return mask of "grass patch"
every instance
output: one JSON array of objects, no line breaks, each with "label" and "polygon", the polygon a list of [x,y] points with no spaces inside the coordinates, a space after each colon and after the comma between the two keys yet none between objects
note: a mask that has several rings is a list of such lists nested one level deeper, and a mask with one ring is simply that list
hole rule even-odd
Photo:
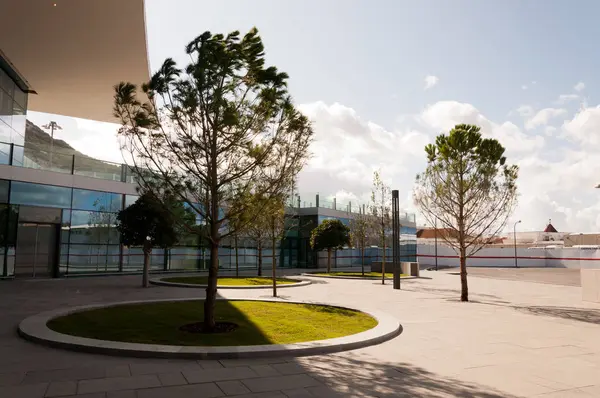
[{"label": "grass patch", "polygon": [[[363,277],[363,275],[361,272],[331,272],[329,273],[315,273],[315,275],[328,276],[335,276],[356,277]],[[369,278],[377,277],[381,278],[382,274],[379,272],[365,272],[364,277],[371,277]],[[386,271],[385,276],[387,278],[393,278],[393,273],[387,273]],[[406,277],[410,275],[405,274],[401,274],[401,277]]]},{"label": "grass patch", "polygon": [[47,326],[54,331],[76,336],[105,340],[153,344],[199,346],[253,345],[268,344],[285,344],[334,338],[358,333],[377,326],[377,321],[367,314],[357,311],[316,305],[250,301],[229,301],[217,300],[216,305],[217,322],[235,322],[239,327],[233,332],[218,334],[204,334],[184,332],[178,329],[183,325],[203,320],[203,301],[189,301],[124,305],[86,311],[65,316],[50,321]]},{"label": "grass patch", "polygon": [[[218,286],[251,286],[272,285],[272,278],[262,277],[218,277]],[[208,282],[208,276],[193,276],[191,277],[177,277],[163,278],[162,280],[166,282],[191,284],[206,285]],[[275,282],[279,285],[299,283],[297,281],[281,278],[277,278]]]}]

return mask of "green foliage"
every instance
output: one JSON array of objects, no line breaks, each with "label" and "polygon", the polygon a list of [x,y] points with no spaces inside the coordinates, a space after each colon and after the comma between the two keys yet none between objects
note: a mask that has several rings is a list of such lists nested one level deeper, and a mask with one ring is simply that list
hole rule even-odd
[{"label": "green foliage", "polygon": [[205,322],[211,329],[215,323],[214,310],[218,272],[218,246],[224,237],[237,235],[245,223],[240,215],[249,211],[252,202],[238,201],[240,195],[254,194],[275,197],[286,191],[307,160],[313,133],[309,120],[294,105],[287,88],[288,75],[275,67],[266,65],[264,46],[257,30],[253,28],[242,37],[237,30],[226,35],[204,32],[184,47],[190,62],[182,69],[169,57],[147,83],[142,85],[143,97],[138,97],[136,84],[121,82],[115,86],[114,114],[122,123],[119,133],[123,141],[127,159],[132,159],[134,171],[142,187],[157,194],[168,189],[198,212],[206,224],[211,252],[209,279],[205,304]]},{"label": "green foliage", "polygon": [[[144,104],[138,96],[135,84],[123,82],[115,86],[114,114],[123,122],[120,132],[135,163],[134,169],[144,187],[154,189],[152,185],[156,180],[176,193],[198,211],[209,225],[216,225],[210,237],[215,244],[225,236],[234,235],[244,222],[239,223],[240,213],[248,213],[244,201],[232,206],[239,196],[251,192],[269,196],[278,194],[286,188],[305,163],[313,133],[309,120],[296,109],[287,90],[288,75],[275,67],[266,65],[264,47],[257,30],[252,28],[245,36],[236,31],[225,35],[205,32],[190,42],[185,49],[192,62],[180,69],[172,58],[168,58],[142,89],[149,101]],[[146,174],[142,170],[152,170],[152,179]]]},{"label": "green foliage", "polygon": [[350,229],[339,220],[331,219],[329,220],[325,220],[312,231],[310,241],[311,248],[318,250],[341,249],[345,246],[350,244]]},{"label": "green foliage", "polygon": [[460,255],[463,291],[461,297],[463,301],[468,300],[468,291],[466,285],[466,258],[480,250],[502,231],[516,203],[517,193],[516,181],[518,176],[518,166],[507,164],[503,146],[495,139],[483,138],[479,126],[458,124],[447,134],[438,135],[434,144],[430,144],[425,147],[428,162],[426,170],[417,176],[414,199],[428,223],[445,229],[449,232],[439,236]]},{"label": "green foliage", "polygon": [[121,235],[121,240],[124,245],[130,246],[160,247],[167,248],[177,244],[185,230],[185,226],[195,226],[195,216],[179,202],[170,202],[164,203],[151,193],[144,193],[130,206],[120,211],[117,216],[117,228]]}]

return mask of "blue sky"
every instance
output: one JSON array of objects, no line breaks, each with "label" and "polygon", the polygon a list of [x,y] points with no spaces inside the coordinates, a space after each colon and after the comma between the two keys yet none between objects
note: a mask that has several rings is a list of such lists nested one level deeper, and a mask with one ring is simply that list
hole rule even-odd
[{"label": "blue sky", "polygon": [[[550,218],[559,231],[600,231],[600,190],[592,189],[599,181],[600,120],[599,91],[600,52],[595,42],[600,35],[600,2],[588,0],[574,2],[553,0],[453,1],[348,0],[304,1],[231,0],[208,2],[193,0],[146,0],[146,17],[151,70],[155,70],[167,56],[185,64],[184,45],[205,30],[224,33],[258,27],[265,44],[268,62],[289,73],[291,93],[302,110],[313,120],[316,132],[312,158],[300,177],[300,189],[309,202],[313,194],[336,195],[339,201],[363,202],[368,200],[373,170],[381,168],[385,179],[401,192],[403,208],[415,210],[410,196],[415,175],[425,167],[423,148],[436,134],[462,122],[479,124],[486,135],[499,139],[506,148],[509,162],[520,165],[519,205],[512,219],[523,219],[522,230],[541,230]],[[93,156],[96,149],[106,155],[107,136],[114,135],[114,126],[77,120],[78,129],[106,139],[101,143],[90,142],[88,133],[73,137],[75,147]]]}]

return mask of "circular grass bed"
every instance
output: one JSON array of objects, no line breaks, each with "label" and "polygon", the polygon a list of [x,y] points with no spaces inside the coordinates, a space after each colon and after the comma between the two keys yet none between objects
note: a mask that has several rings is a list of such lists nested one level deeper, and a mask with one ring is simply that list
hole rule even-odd
[{"label": "circular grass bed", "polygon": [[[272,286],[272,278],[264,277],[218,277],[218,286]],[[208,276],[189,276],[187,277],[175,277],[161,278],[162,281],[170,283],[207,285],[208,281]],[[277,278],[276,281],[277,285],[294,284],[299,281],[282,278]]]},{"label": "circular grass bed", "polygon": [[[361,278],[363,277],[368,278],[381,278],[382,274],[379,272],[365,272],[364,275],[360,272],[332,272],[328,273],[325,272],[321,273],[315,273],[311,275],[324,276],[333,276],[350,277],[354,277]],[[385,273],[385,278],[393,278],[393,273]],[[410,276],[405,274],[401,274],[400,277],[405,277]]]},{"label": "circular grass bed", "polygon": [[104,340],[134,343],[191,346],[234,346],[276,344],[287,344],[343,337],[368,330],[378,325],[376,319],[362,312],[354,310],[322,305],[253,301],[235,301],[217,300],[215,310],[217,322],[230,323],[238,325],[227,332],[207,334],[185,331],[186,326],[202,320],[203,314],[203,302],[199,300],[192,301],[160,302],[121,305],[78,312],[50,320],[47,325],[51,330],[69,335]]}]

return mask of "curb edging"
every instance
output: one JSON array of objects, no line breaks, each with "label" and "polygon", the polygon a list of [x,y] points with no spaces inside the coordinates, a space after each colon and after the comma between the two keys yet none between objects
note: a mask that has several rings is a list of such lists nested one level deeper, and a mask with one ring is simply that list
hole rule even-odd
[{"label": "curb edging", "polygon": [[[196,288],[201,289],[207,287],[207,285],[195,284],[188,283],[170,282],[165,281],[162,279],[168,279],[169,277],[164,278],[154,279],[149,280],[149,284],[160,286],[176,287],[187,288]],[[247,289],[272,289],[272,285],[254,285],[242,286],[244,285],[236,286],[221,286],[217,285],[217,290],[224,289],[238,289],[242,290]],[[277,289],[282,288],[286,288],[306,286],[311,284],[311,281],[303,281],[297,280],[298,282],[289,284],[277,284]],[[296,280],[291,278],[284,278],[291,280]]]},{"label": "curb edging", "polygon": [[149,358],[192,359],[231,359],[288,356],[302,356],[328,354],[376,345],[392,339],[401,334],[403,329],[398,320],[382,312],[376,311],[368,311],[357,308],[307,301],[286,301],[275,299],[222,299],[230,301],[250,301],[281,302],[293,304],[305,304],[322,305],[360,311],[375,318],[379,322],[375,327],[366,331],[343,337],[301,343],[245,346],[183,346],[148,344],[132,343],[101,340],[68,335],[56,332],[47,327],[47,323],[55,318],[89,310],[124,305],[162,302],[195,301],[200,299],[183,298],[185,299],[167,299],[117,302],[108,304],[74,307],[43,312],[25,319],[18,325],[18,333],[23,339],[51,347],[103,355]]},{"label": "curb edging", "polygon": [[[320,275],[309,273],[302,273],[301,276],[321,278],[338,279],[364,280],[380,280],[383,278],[376,276],[338,276]],[[402,280],[416,279],[420,277],[414,276],[407,276],[401,277],[401,281]],[[389,281],[393,281],[393,278],[386,277],[385,280]]]}]

